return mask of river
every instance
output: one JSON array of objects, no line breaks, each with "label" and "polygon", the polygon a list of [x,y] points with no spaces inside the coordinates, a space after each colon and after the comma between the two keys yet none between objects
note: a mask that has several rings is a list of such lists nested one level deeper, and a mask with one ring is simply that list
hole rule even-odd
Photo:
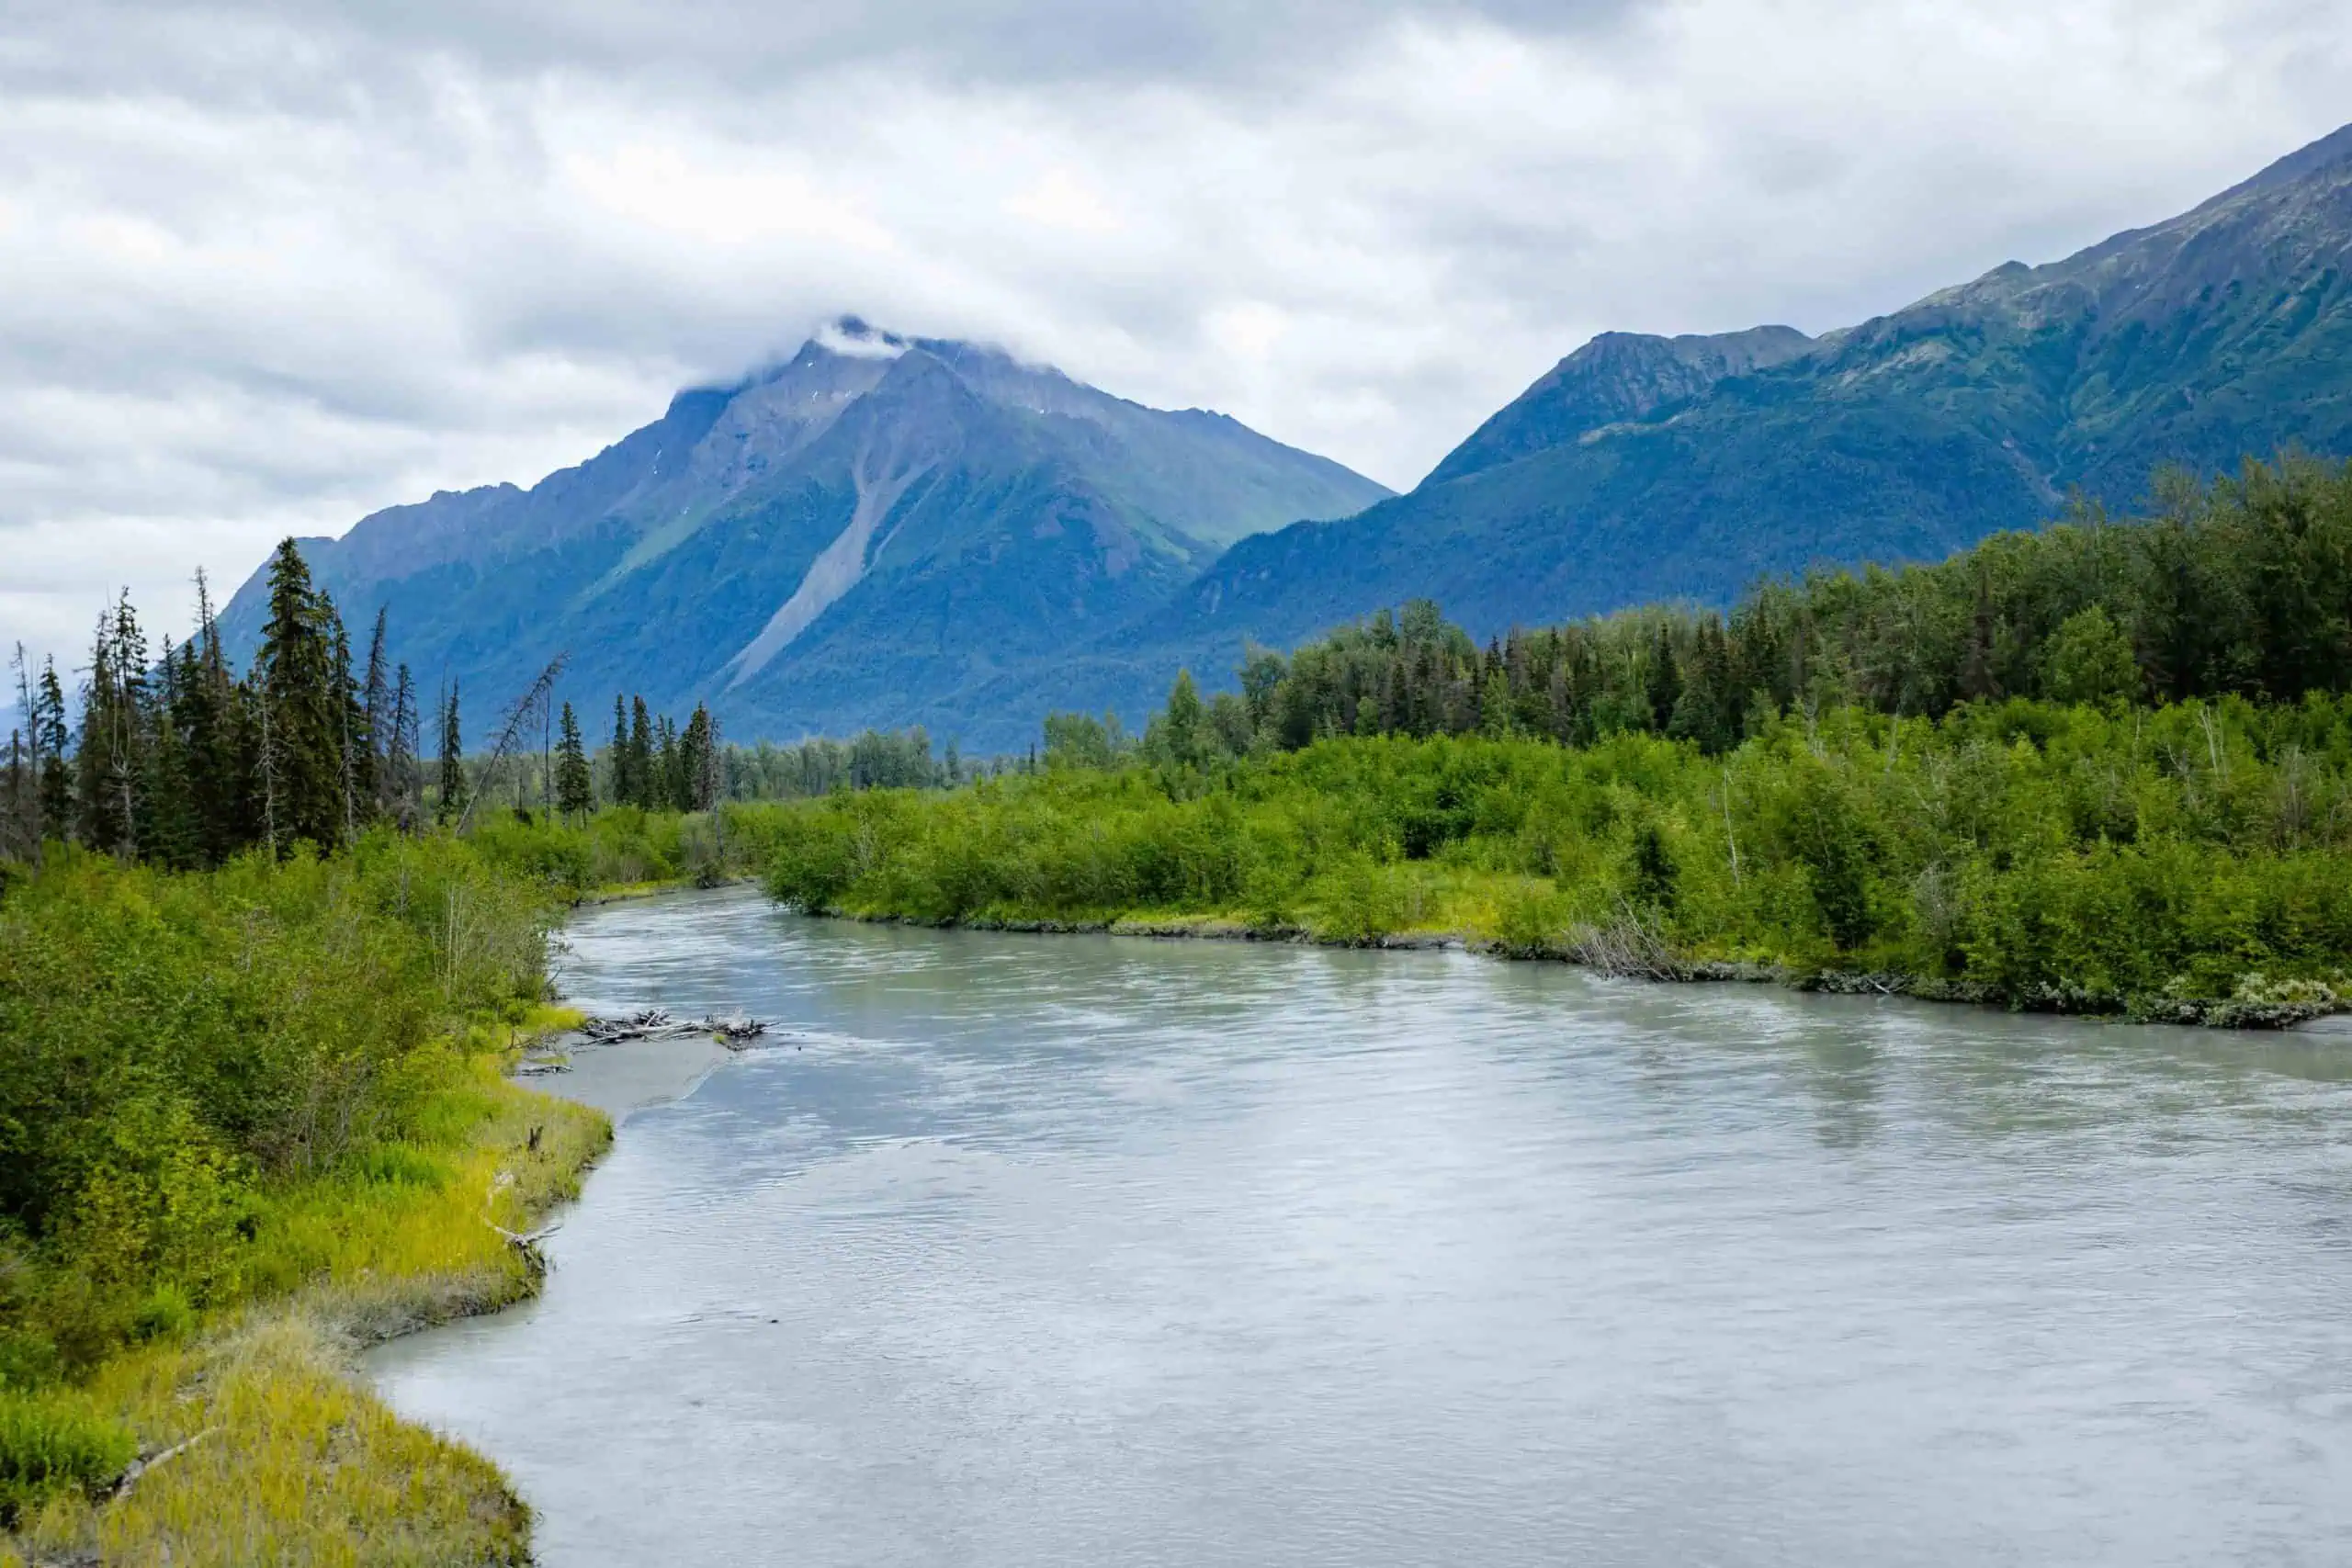
[{"label": "river", "polygon": [[797,1034],[724,1065],[684,1100],[635,1116],[549,1247],[556,1267],[536,1303],[390,1346],[373,1363],[395,1407],[472,1442],[503,1465],[536,1508],[545,1565],[689,1564],[2343,1564],[2352,1551],[2352,1042],[2105,1025],[1737,986],[1653,986],[1451,953],[933,931],[800,919],[741,891],[611,905],[575,921],[564,985],[589,1008],[743,1006]]}]

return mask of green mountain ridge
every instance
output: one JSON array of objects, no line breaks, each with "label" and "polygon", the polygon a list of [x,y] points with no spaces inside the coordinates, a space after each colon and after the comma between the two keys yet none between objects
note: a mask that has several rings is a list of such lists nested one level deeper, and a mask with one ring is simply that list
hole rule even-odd
[{"label": "green mountain ridge", "polygon": [[1785,326],[1699,338],[1604,333],[1576,351],[1474,433],[1415,490],[1340,522],[1306,523],[1240,542],[1174,600],[1037,681],[1001,682],[964,696],[978,712],[1072,705],[1139,714],[1157,703],[1179,666],[1227,685],[1249,639],[1282,648],[1386,604],[1429,596],[1480,637],[1647,601],[1726,604],[1757,579],[1817,565],[1939,559],[2000,529],[2033,526],[2061,513],[2076,495],[2121,512],[2139,506],[2167,465],[2210,475],[2287,449],[2352,456],[2352,127],[2345,128],[2176,219],[2121,234],[2046,266],[2012,263],[1885,316],[1811,340]]}]

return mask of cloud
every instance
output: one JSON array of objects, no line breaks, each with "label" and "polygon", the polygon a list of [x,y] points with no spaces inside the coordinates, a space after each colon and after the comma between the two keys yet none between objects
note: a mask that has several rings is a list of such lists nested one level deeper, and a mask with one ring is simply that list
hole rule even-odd
[{"label": "cloud", "polygon": [[1191,6],[950,0],[851,6],[572,2],[59,6],[0,3],[0,637],[71,654],[105,596],[126,582],[162,628],[183,624],[198,563],[231,587],[283,532],[337,533],[368,509],[473,483],[533,480],[656,415],[673,390],[787,355],[815,324],[851,312],[904,333],[988,338],[1142,401],[1214,407],[1401,486],[1591,332],[1842,325],[2015,257],[2036,261],[2182,209],[2335,125],[2352,77],[2352,45],[2334,0],[1614,0],[1588,6],[1234,0]]}]

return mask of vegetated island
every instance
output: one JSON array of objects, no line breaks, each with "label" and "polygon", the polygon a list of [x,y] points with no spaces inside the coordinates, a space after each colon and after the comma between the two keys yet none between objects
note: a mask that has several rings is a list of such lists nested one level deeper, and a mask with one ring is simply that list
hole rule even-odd
[{"label": "vegetated island", "polygon": [[1935,566],[1819,573],[1755,590],[1728,615],[1650,607],[1476,646],[1427,602],[1348,627],[1288,657],[1253,650],[1234,693],[1204,702],[1185,676],[1136,743],[1085,715],[1049,718],[1043,764],[954,792],[868,791],[779,808],[763,824],[771,894],[801,909],[946,924],[1255,935],[1364,944],[1443,932],[1514,955],[1563,957],[1653,977],[1781,977],[1813,986],[2173,1021],[2279,1026],[2352,1004],[2352,471],[2292,459],[2203,490],[2174,484],[2162,515],[2123,525],[2089,512],[2040,533],[2002,535]]}]

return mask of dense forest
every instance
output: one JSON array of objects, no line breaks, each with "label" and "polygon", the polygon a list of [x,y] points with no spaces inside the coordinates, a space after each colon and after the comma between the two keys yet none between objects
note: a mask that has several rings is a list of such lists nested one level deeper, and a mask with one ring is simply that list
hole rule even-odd
[{"label": "dense forest", "polygon": [[[19,648],[14,662],[19,718],[0,755],[0,864],[38,861],[45,843],[69,842],[165,868],[218,867],[250,848],[345,847],[378,822],[414,833],[430,823],[472,826],[472,807],[492,806],[492,817],[555,817],[578,825],[607,807],[654,814],[707,812],[719,802],[804,798],[844,788],[952,787],[1011,764],[964,760],[952,742],[937,758],[922,729],[745,748],[725,743],[710,713],[699,704],[684,724],[650,711],[643,698],[616,695],[608,743],[591,750],[571,702],[554,703],[543,687],[515,695],[507,713],[506,743],[486,755],[462,753],[461,692],[449,685],[425,705],[409,668],[386,657],[387,618],[379,613],[364,661],[355,661],[348,633],[330,596],[317,589],[290,540],[272,557],[266,635],[249,672],[232,672],[200,578],[196,635],[154,653],[126,593],[101,616],[73,712],[53,660],[34,670]],[[420,741],[429,722],[435,750],[428,758]]]},{"label": "dense forest", "polygon": [[[2150,520],[2116,524],[2091,509],[2042,532],[2002,534],[1938,564],[1830,571],[1758,585],[1726,614],[1656,606],[1510,636],[1478,648],[1426,600],[1375,615],[1290,654],[1252,649],[1240,671],[1240,691],[1204,704],[1187,679],[1147,734],[1147,748],[1186,759],[1301,747],[1330,735],[1526,735],[1579,746],[1622,731],[1663,734],[1718,756],[1788,714],[1820,714],[1847,705],[1894,716],[1939,717],[1962,705],[2023,696],[2070,704],[2143,705],[2232,695],[2270,704],[2352,688],[2352,468],[2295,458],[2206,487],[2169,482],[2165,511]],[[1081,715],[1048,721],[1048,749],[1068,756],[1108,756],[1107,735]]]}]

